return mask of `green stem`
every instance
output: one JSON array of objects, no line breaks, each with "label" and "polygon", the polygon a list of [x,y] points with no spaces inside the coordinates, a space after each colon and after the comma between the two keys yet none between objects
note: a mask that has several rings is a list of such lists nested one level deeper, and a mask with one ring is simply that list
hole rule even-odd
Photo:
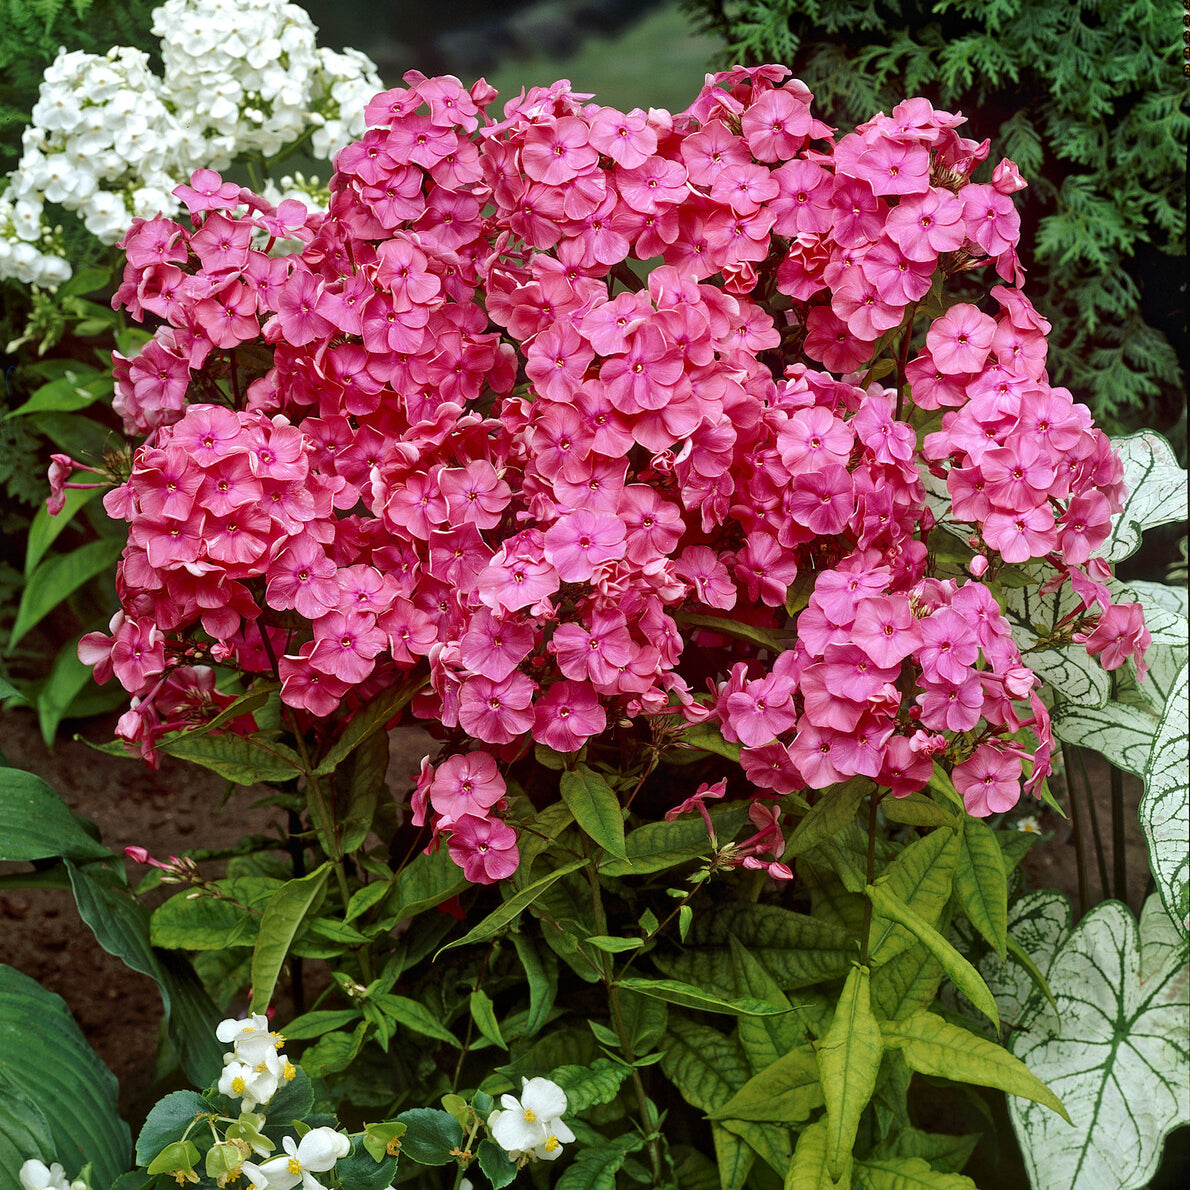
[{"label": "green stem", "polygon": [[[601,979],[607,989],[611,1016],[624,1058],[632,1067],[632,1078],[642,1121],[649,1136],[648,1146],[654,1186],[662,1183],[662,1158],[659,1138],[656,1134],[656,1120],[654,1111],[646,1093],[639,1069],[635,1065],[636,1058],[615,979],[611,955],[601,951],[602,970]],[[597,873],[592,863],[584,869],[591,889],[596,930],[597,934],[606,934],[608,927]]]},{"label": "green stem", "polygon": [[[878,807],[883,796],[873,792],[870,798],[866,871],[866,885],[872,885],[875,877],[875,844],[877,828],[877,817]],[[860,963],[863,967],[868,965],[871,924],[873,915],[871,899],[865,897]]]}]

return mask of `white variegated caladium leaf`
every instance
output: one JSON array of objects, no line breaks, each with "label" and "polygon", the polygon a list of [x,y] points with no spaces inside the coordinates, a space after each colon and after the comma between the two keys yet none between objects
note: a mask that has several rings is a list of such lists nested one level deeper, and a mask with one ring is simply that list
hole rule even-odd
[{"label": "white variegated caladium leaf", "polygon": [[[1069,900],[1060,891],[1047,889],[1029,892],[1009,908],[1008,935],[1025,952],[1041,975],[1048,981],[1051,962],[1070,931],[1072,912]],[[994,997],[1004,1028],[1015,1028],[1030,1009],[1034,998],[1042,995],[1029,971],[1011,956],[1004,962],[991,952],[980,962],[979,969]]]},{"label": "white variegated caladium leaf", "polygon": [[1146,789],[1138,810],[1149,850],[1150,866],[1159,893],[1167,911],[1185,935],[1190,927],[1190,848],[1187,843],[1190,832],[1190,709],[1187,701],[1190,696],[1190,670],[1184,662],[1166,705],[1155,735],[1148,765],[1143,774]]},{"label": "white variegated caladium leaf", "polygon": [[1146,1184],[1158,1167],[1165,1134],[1190,1118],[1190,973],[1185,942],[1152,897],[1139,929],[1127,907],[1111,900],[1096,907],[1071,932],[1048,963],[1047,976],[1058,1012],[1039,993],[1033,996],[1009,1049],[1061,1098],[1074,1124],[1030,1102],[1011,1096],[1009,1109],[1034,1190],[1133,1190]]},{"label": "white variegated caladium leaf", "polygon": [[1139,547],[1142,533],[1146,528],[1187,519],[1187,473],[1179,465],[1170,444],[1160,435],[1148,429],[1112,441],[1112,446],[1120,456],[1124,467],[1124,481],[1128,490],[1123,510],[1113,518],[1111,533],[1101,552],[1102,556],[1114,563],[1130,556]]},{"label": "white variegated caladium leaf", "polygon": [[1003,592],[1004,614],[1011,628],[1013,637],[1024,656],[1025,663],[1044,681],[1052,686],[1060,698],[1087,707],[1102,707],[1108,702],[1111,686],[1110,678],[1097,659],[1089,655],[1081,644],[1036,648],[1039,642],[1048,639],[1071,614],[1079,611],[1081,601],[1067,582],[1056,592],[1041,595],[1036,586],[1012,587]]}]

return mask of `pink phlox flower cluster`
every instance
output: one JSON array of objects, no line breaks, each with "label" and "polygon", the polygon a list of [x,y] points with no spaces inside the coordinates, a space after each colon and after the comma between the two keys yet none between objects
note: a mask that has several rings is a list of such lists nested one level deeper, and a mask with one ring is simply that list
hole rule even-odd
[{"label": "pink phlox flower cluster", "polygon": [[[647,715],[715,720],[740,754],[755,799],[867,775],[901,795],[926,785],[938,756],[994,774],[972,806],[995,809],[1014,735],[1029,726],[1040,741],[1030,781],[1044,773],[1048,722],[994,602],[981,585],[934,581],[924,540],[933,526],[907,406],[945,411],[924,458],[946,485],[954,512],[1002,562],[1049,559],[1056,577],[1099,599],[1104,576],[1096,556],[1122,498],[1120,464],[1084,410],[1044,378],[1046,325],[1019,290],[1015,167],[1003,162],[987,186],[970,180],[988,147],[958,136],[961,119],[913,98],[839,139],[810,113],[810,92],[778,66],[714,74],[686,112],[615,111],[561,82],[514,97],[495,119],[491,87],[413,73],[368,104],[369,132],[338,155],[326,214],[270,204],[204,170],[178,191],[191,220],[137,220],[124,241],[128,264],[114,304],[161,324],[138,357],[116,359],[117,407],[129,430],[146,436],[127,479],[104,502],[131,527],[117,582],[123,617],[82,653],[135,696],[138,714],[125,736],[149,751],[169,713],[152,717],[169,674],[205,661],[278,677],[283,701],[304,725],[347,714],[412,673],[429,675],[410,712],[483,746],[426,767],[413,803],[472,881],[503,879],[517,864],[515,831],[499,817],[500,770],[535,744],[572,754],[617,722]],[[938,277],[988,264],[1002,277],[996,316],[962,302],[934,319],[900,389],[863,376],[879,337],[907,323]],[[814,592],[795,624],[797,645],[768,658],[706,628],[706,616],[735,617],[761,630],[788,628],[788,588],[814,572]],[[1143,649],[1142,629],[1109,618],[1086,643],[1110,662]],[[769,814],[748,857],[779,854]]]}]

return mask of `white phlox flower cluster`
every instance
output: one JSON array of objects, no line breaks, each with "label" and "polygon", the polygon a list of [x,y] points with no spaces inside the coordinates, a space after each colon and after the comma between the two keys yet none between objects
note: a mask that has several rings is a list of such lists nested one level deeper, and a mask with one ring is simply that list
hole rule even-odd
[{"label": "white phlox flower cluster", "polygon": [[501,1095],[501,1107],[492,1111],[487,1120],[492,1137],[508,1154],[511,1160],[519,1162],[530,1155],[550,1162],[560,1156],[563,1144],[574,1141],[575,1135],[560,1118],[567,1110],[567,1098],[561,1087],[546,1078],[522,1079],[522,1092],[519,1100],[511,1094]]},{"label": "white phlox flower cluster", "polygon": [[71,275],[70,265],[61,255],[61,237],[45,214],[47,202],[79,215],[87,229],[104,244],[119,242],[134,216],[174,215],[180,208],[171,191],[197,168],[225,169],[240,156],[270,157],[309,134],[312,155],[326,159],[365,132],[364,106],[383,87],[373,63],[360,51],[320,49],[315,45],[316,29],[304,9],[278,0],[171,0],[154,10],[152,32],[161,38],[164,77],[154,75],[142,50],[116,46],[104,56],[63,50],[46,70],[23,142],[24,153],[0,199],[0,276],[52,289]]},{"label": "white phlox flower cluster", "polygon": [[18,1173],[18,1179],[24,1190],[89,1190],[87,1182],[81,1178],[69,1182],[62,1164],[55,1162],[47,1167],[40,1159],[28,1159],[22,1165]]},{"label": "white phlox flower cluster", "polygon": [[338,1160],[351,1152],[351,1141],[346,1135],[326,1126],[310,1129],[298,1142],[291,1137],[283,1138],[283,1153],[258,1165],[245,1161],[242,1170],[250,1190],[289,1190],[301,1183],[303,1190],[327,1190],[314,1174],[330,1172]]},{"label": "white phlox flower cluster", "polygon": [[284,1040],[281,1035],[270,1031],[267,1019],[263,1014],[254,1014],[244,1019],[226,1019],[217,1026],[216,1035],[221,1042],[234,1045],[232,1051],[224,1055],[224,1067],[217,1089],[225,1095],[241,1097],[241,1112],[250,1112],[259,1104],[267,1104],[283,1082],[293,1080],[297,1070],[281,1050]]}]

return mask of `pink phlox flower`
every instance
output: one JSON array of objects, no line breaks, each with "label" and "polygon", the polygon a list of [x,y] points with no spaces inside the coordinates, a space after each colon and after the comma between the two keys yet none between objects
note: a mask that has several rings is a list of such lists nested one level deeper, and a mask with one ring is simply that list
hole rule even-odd
[{"label": "pink phlox flower", "polygon": [[533,739],[557,752],[568,753],[577,751],[591,738],[601,733],[607,725],[606,713],[589,686],[574,681],[565,680],[555,683],[534,705]]},{"label": "pink phlox flower", "polygon": [[874,340],[861,339],[850,331],[846,322],[833,312],[829,306],[812,306],[806,320],[807,335],[803,345],[803,351],[807,358],[821,362],[829,370],[836,373],[847,373],[855,370],[870,358]]},{"label": "pink phlox flower", "polygon": [[599,151],[589,143],[589,128],[585,121],[577,117],[565,116],[555,120],[544,121],[529,127],[521,147],[522,168],[530,178],[548,185],[562,185],[591,170],[598,161]]},{"label": "pink phlox flower", "polygon": [[766,533],[754,532],[749,534],[743,548],[736,553],[731,569],[732,577],[745,588],[749,601],[754,602],[758,600],[769,607],[781,607],[785,604],[788,588],[797,577],[798,569],[796,560],[792,553],[784,549],[774,537]]},{"label": "pink phlox flower", "polygon": [[829,463],[844,465],[848,462],[855,439],[851,426],[833,415],[829,409],[818,406],[794,410],[777,435],[777,444],[783,464],[793,477],[804,471],[817,470]]},{"label": "pink phlox flower", "polygon": [[[839,695],[828,689],[825,683],[826,674],[822,664],[808,665],[800,679],[798,687],[804,710],[804,721],[842,733],[853,732],[866,710],[866,701],[859,698],[858,692]],[[867,697],[874,698],[884,693],[884,683],[875,688]]]},{"label": "pink phlox flower", "polygon": [[189,184],[179,184],[171,193],[185,204],[192,216],[208,211],[214,211],[230,209],[238,205],[240,200],[240,186],[231,182],[225,183],[216,171],[208,169],[198,169],[191,174]]},{"label": "pink phlox flower", "polygon": [[984,691],[979,675],[973,673],[958,682],[944,681],[925,685],[915,700],[922,710],[921,721],[924,726],[939,731],[964,732],[975,727],[983,713]]},{"label": "pink phlox flower", "polygon": [[931,756],[914,748],[910,739],[903,735],[892,735],[886,743],[882,767],[876,778],[879,785],[889,788],[894,797],[904,797],[923,788],[928,782],[934,771],[934,763]]},{"label": "pink phlox flower", "polygon": [[412,603],[408,598],[398,595],[389,607],[377,619],[378,626],[385,632],[389,652],[398,664],[412,665],[418,656],[427,656],[438,639],[437,631],[431,618]]},{"label": "pink phlox flower", "polygon": [[726,697],[726,714],[728,723],[743,745],[753,747],[767,743],[794,725],[798,716],[792,700],[793,688],[791,681],[778,674],[769,673],[765,678],[746,682],[742,690]]},{"label": "pink phlox flower", "polygon": [[483,604],[493,611],[514,611],[535,605],[557,591],[560,581],[558,570],[545,558],[543,534],[536,530],[528,530],[507,541],[476,580],[476,595]]},{"label": "pink phlox flower", "polygon": [[757,789],[769,791],[769,796],[782,796],[802,787],[802,782],[800,774],[790,758],[788,747],[779,741],[775,740],[755,748],[741,748],[740,761],[746,777]]},{"label": "pink phlox flower", "polygon": [[1013,563],[1022,562],[1034,557],[1043,557],[1057,548],[1058,535],[1052,509],[1047,505],[1014,512],[991,512],[982,525],[983,536],[987,544],[998,551],[1005,562]]},{"label": "pink phlox flower", "polygon": [[797,732],[789,748],[790,758],[802,776],[803,786],[814,789],[825,789],[846,779],[844,772],[836,765],[833,750],[840,745],[845,738],[844,734],[811,723],[803,717],[797,726]]},{"label": "pink phlox flower", "polygon": [[897,205],[889,214],[883,228],[884,232],[900,249],[907,258],[914,261],[933,262],[944,252],[953,251],[961,246],[966,234],[964,223],[964,205],[948,190],[932,186],[925,194],[911,196]]},{"label": "pink phlox flower", "polygon": [[464,754],[452,755],[435,767],[431,781],[427,788],[430,802],[436,813],[442,817],[442,826],[448,826],[457,818],[469,813],[482,818],[507,795],[506,785],[497,768],[495,760],[486,752],[475,751]]},{"label": "pink phlox flower", "polygon": [[1102,667],[1109,671],[1117,669],[1130,657],[1135,660],[1138,678],[1143,679],[1148,669],[1143,657],[1151,641],[1151,634],[1145,626],[1142,604],[1137,603],[1109,604],[1100,616],[1095,628],[1090,633],[1076,632],[1073,637],[1074,642],[1085,644],[1088,654],[1099,656]]},{"label": "pink phlox flower", "polygon": [[471,671],[496,681],[500,681],[514,671],[533,649],[536,635],[532,625],[512,615],[497,615],[487,608],[482,608],[471,620],[469,628],[460,640],[460,655],[463,662]]},{"label": "pink phlox flower", "polygon": [[1111,513],[1106,499],[1101,492],[1092,490],[1074,496],[1059,521],[1061,528],[1059,543],[1063,559],[1069,565],[1080,565],[1086,563],[1094,552],[1107,540],[1111,529]]},{"label": "pink phlox flower", "polygon": [[600,377],[608,398],[615,407],[626,414],[661,408],[672,398],[675,387],[683,373],[683,362],[674,344],[667,340],[658,324],[650,322],[643,324],[630,336],[625,354],[612,357],[604,361],[600,369]]},{"label": "pink phlox flower", "polygon": [[204,271],[209,275],[239,271],[246,265],[253,227],[247,220],[233,220],[217,212],[209,215],[198,230],[189,237],[189,244],[198,256]]},{"label": "pink phlox flower", "polygon": [[1019,757],[1008,753],[990,742],[980,745],[969,759],[954,766],[952,778],[956,789],[963,798],[968,813],[975,817],[982,817],[1005,812],[1015,806],[1021,795],[1021,762]]},{"label": "pink phlox flower", "polygon": [[511,498],[511,488],[498,474],[494,466],[485,460],[475,459],[462,468],[446,468],[439,475],[440,489],[447,502],[448,514],[453,523],[473,524],[478,530],[494,529]]},{"label": "pink phlox flower", "polygon": [[284,655],[278,659],[278,672],[282,682],[281,699],[286,705],[306,711],[320,718],[328,716],[335,711],[351,686],[351,682],[323,672],[311,665],[309,657],[314,647],[314,641],[305,643],[296,655]]},{"label": "pink phlox flower", "polygon": [[516,831],[501,820],[488,817],[464,814],[452,823],[447,844],[451,858],[463,871],[465,878],[472,884],[488,884],[509,878],[516,870],[519,863]]},{"label": "pink phlox flower", "polygon": [[987,450],[979,461],[979,469],[984,478],[984,490],[995,507],[1001,511],[1023,511],[1045,504],[1055,477],[1054,459],[1044,444],[1028,435],[1012,436],[1004,445]]},{"label": "pink phlox flower", "polygon": [[1020,235],[1020,217],[1010,197],[989,184],[967,184],[958,195],[962,203],[962,218],[968,237],[991,256],[998,256],[1014,247]]},{"label": "pink phlox flower", "polygon": [[465,678],[459,691],[459,726],[470,735],[491,744],[509,744],[531,730],[535,718],[531,705],[537,686],[524,673],[512,672],[497,680],[481,675]]},{"label": "pink phlox flower", "polygon": [[196,495],[196,502],[215,517],[228,517],[244,504],[259,503],[263,495],[263,487],[260,481],[253,475],[248,457],[242,453],[226,457],[209,467],[203,476],[203,482]]},{"label": "pink phlox flower", "polygon": [[894,725],[891,718],[880,715],[865,715],[852,731],[840,734],[831,751],[831,763],[846,776],[862,775],[875,779],[883,767],[885,747],[892,734]]},{"label": "pink phlox flower", "polygon": [[978,657],[978,644],[974,632],[964,617],[952,607],[942,607],[919,621],[923,644],[916,651],[917,659],[923,670],[923,676],[930,682],[941,680],[955,684],[965,682]]},{"label": "pink phlox flower", "polygon": [[907,599],[902,596],[875,596],[861,600],[851,630],[851,641],[882,668],[892,668],[922,646],[921,624],[913,615]]},{"label": "pink phlox flower", "polygon": [[634,109],[626,114],[610,107],[601,107],[586,113],[589,124],[588,141],[596,151],[609,157],[618,165],[629,168],[640,165],[657,151],[657,133],[649,126],[647,114],[639,109]]},{"label": "pink phlox flower", "polygon": [[929,190],[930,158],[929,150],[923,145],[897,139],[882,139],[861,153],[856,162],[856,167],[877,195],[919,195]]},{"label": "pink phlox flower", "polygon": [[366,612],[332,610],[314,621],[315,646],[310,655],[310,663],[316,669],[350,684],[359,684],[371,673],[375,665],[374,658],[387,647],[385,632],[377,626],[376,617]]},{"label": "pink phlox flower", "polygon": [[946,374],[981,371],[989,353],[996,330],[996,321],[969,303],[956,303],[930,325],[926,338],[926,346],[939,370]]},{"label": "pink phlox flower", "polygon": [[544,534],[544,557],[556,570],[559,577],[566,582],[581,582],[590,580],[595,566],[624,557],[625,527],[621,521],[611,513],[589,511],[581,509],[563,514]]},{"label": "pink phlox flower", "polygon": [[655,213],[667,206],[679,204],[688,194],[687,172],[683,164],[658,156],[651,156],[638,165],[630,168],[616,166],[614,172],[615,185],[623,200],[638,212]]},{"label": "pink phlox flower", "polygon": [[726,778],[713,783],[701,783],[694,793],[679,804],[666,811],[664,815],[665,821],[672,822],[682,815],[694,811],[698,812],[704,820],[712,845],[716,845],[716,836],[710,816],[705,804],[708,799],[721,799],[726,793]]},{"label": "pink phlox flower", "polygon": [[595,456],[589,456],[582,460],[574,460],[571,465],[555,476],[552,485],[557,508],[561,511],[581,508],[596,513],[616,514],[625,485],[627,462]]},{"label": "pink phlox flower", "polygon": [[605,687],[614,684],[622,667],[626,667],[639,650],[629,634],[625,617],[620,613],[609,611],[595,611],[589,629],[578,623],[566,623],[559,626],[550,641],[549,650],[556,657],[560,671],[568,678],[578,681],[590,680]]},{"label": "pink phlox flower", "polygon": [[840,532],[846,524],[854,507],[854,485],[847,469],[838,464],[829,463],[818,470],[799,473],[784,499],[784,508],[797,524],[804,526],[817,536],[829,536]]},{"label": "pink phlox flower", "polygon": [[736,588],[723,561],[708,546],[687,546],[674,564],[675,572],[690,584],[695,598],[706,606],[729,610],[735,606],[737,598]]},{"label": "pink phlox flower", "polygon": [[802,96],[785,89],[776,89],[762,93],[744,112],[741,118],[741,131],[753,156],[763,162],[783,162],[792,158],[801,150],[812,131],[813,121],[808,104]]}]

